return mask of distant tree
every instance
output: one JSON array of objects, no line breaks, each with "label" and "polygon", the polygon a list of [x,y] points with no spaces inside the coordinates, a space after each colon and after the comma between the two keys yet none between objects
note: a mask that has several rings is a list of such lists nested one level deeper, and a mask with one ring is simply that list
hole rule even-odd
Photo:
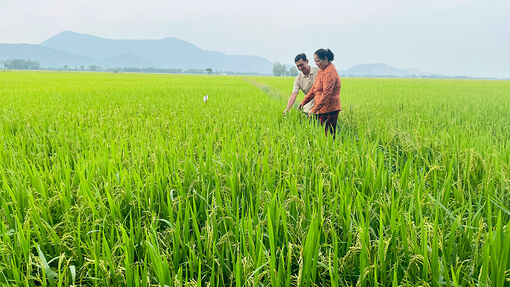
[{"label": "distant tree", "polygon": [[278,62],[274,62],[273,65],[273,75],[276,76],[281,76],[281,67],[280,69],[281,64]]},{"label": "distant tree", "polygon": [[83,71],[85,68],[82,64],[80,67],[80,71],[81,69]]},{"label": "distant tree", "polygon": [[298,75],[299,74],[297,68],[294,66],[292,66],[289,70],[289,75],[294,77]]},{"label": "distant tree", "polygon": [[7,59],[9,60],[4,60],[2,64],[7,69],[29,70],[35,70],[40,69],[40,65],[39,62],[35,61],[20,59]]},{"label": "distant tree", "polygon": [[69,66],[68,65],[64,65],[63,69],[64,67],[64,70],[68,71],[66,70],[69,70]]},{"label": "distant tree", "polygon": [[210,74],[214,71],[210,68],[206,68],[205,71],[209,74]]},{"label": "distant tree", "polygon": [[29,61],[30,63],[30,69],[37,70],[41,68],[40,65],[41,64],[37,61]]},{"label": "distant tree", "polygon": [[96,65],[90,65],[88,69],[90,71],[99,71],[100,69],[100,67]]},{"label": "distant tree", "polygon": [[278,62],[274,62],[273,67],[273,75],[278,76],[283,76],[287,75],[288,72],[287,71],[285,65]]}]

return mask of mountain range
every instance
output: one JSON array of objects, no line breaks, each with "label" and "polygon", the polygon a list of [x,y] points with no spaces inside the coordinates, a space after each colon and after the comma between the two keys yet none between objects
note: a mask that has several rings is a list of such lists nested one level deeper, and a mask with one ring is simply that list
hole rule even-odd
[{"label": "mountain range", "polygon": [[345,76],[375,77],[384,77],[388,76],[395,77],[425,77],[440,76],[429,73],[419,71],[415,69],[400,69],[392,67],[382,63],[378,63],[374,64],[363,64],[354,66],[345,70],[339,70],[340,75]]},{"label": "mountain range", "polygon": [[230,71],[251,73],[272,74],[272,62],[262,57],[245,55],[227,55],[220,52],[205,50],[185,41],[174,38],[166,38],[158,40],[125,40],[107,39],[85,34],[81,34],[69,31],[64,31],[39,44],[0,44],[0,60],[18,58],[38,61],[42,67],[58,68],[66,65],[70,67],[97,65],[103,68],[129,67],[136,68],[164,68],[203,69],[210,68],[217,71]]},{"label": "mountain range", "polygon": [[[273,62],[261,57],[246,55],[228,55],[215,51],[204,50],[186,41],[170,37],[157,40],[126,40],[108,39],[90,35],[77,33],[70,31],[64,31],[39,44],[0,44],[0,60],[19,59],[38,61],[41,67],[45,68],[80,67],[98,66],[104,69],[121,68],[149,68],[172,69],[202,69],[210,68],[216,71],[243,73],[272,74]],[[340,75],[345,76],[374,77],[380,76],[391,77],[421,77],[440,76],[411,69],[399,69],[382,64],[363,64],[339,71]]]}]

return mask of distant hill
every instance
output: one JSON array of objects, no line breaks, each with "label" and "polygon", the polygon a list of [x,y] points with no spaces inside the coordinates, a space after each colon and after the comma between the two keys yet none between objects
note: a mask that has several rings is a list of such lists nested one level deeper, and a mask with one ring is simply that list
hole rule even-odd
[{"label": "distant hill", "polygon": [[433,76],[433,74],[428,73],[419,71],[415,69],[399,69],[380,63],[375,64],[365,64],[357,65],[345,70],[339,71],[342,76],[348,76],[371,77],[383,76],[404,77],[422,77]]},{"label": "distant hill", "polygon": [[[39,44],[0,44],[0,60],[19,59],[38,61],[43,68],[84,67],[95,65],[104,69],[131,68],[126,70],[155,72],[159,69],[176,70],[203,70],[209,67],[215,71],[239,73],[272,74],[273,63],[262,57],[246,55],[228,55],[215,51],[204,50],[186,41],[173,38],[167,38],[156,40],[124,40],[108,39],[90,35],[77,33],[70,31],[64,31]],[[374,64],[363,64],[339,71],[341,76],[364,77],[400,77],[407,78],[411,77],[438,78],[469,78],[471,77],[438,75],[411,69],[399,69],[380,63]],[[287,69],[295,65],[289,64]]]},{"label": "distant hill", "polygon": [[204,50],[188,42],[173,38],[166,38],[158,40],[120,40],[108,39],[66,31],[52,37],[40,44],[71,54],[75,54],[102,60],[105,66],[116,67],[120,66],[127,67],[146,67],[196,69],[212,68],[214,70],[264,73],[269,75],[272,71],[272,64],[269,60],[255,56],[227,55],[220,52]]},{"label": "distant hill", "polygon": [[220,52],[204,50],[188,42],[173,38],[166,38],[158,40],[121,40],[107,39],[85,34],[81,34],[69,31],[65,31],[54,36],[38,45],[20,44],[0,44],[0,59],[20,58],[39,61],[42,67],[60,67],[65,66],[96,65],[106,68],[128,67],[145,68],[149,67],[160,68],[202,69],[209,68],[218,71],[225,71],[270,74],[272,73],[272,62],[262,57],[245,55],[227,55]]}]

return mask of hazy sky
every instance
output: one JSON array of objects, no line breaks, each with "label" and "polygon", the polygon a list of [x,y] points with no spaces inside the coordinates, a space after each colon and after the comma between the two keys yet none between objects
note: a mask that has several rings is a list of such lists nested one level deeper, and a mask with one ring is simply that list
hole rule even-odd
[{"label": "hazy sky", "polygon": [[60,32],[66,30],[109,38],[150,39],[174,37],[188,41],[204,49],[215,50],[230,54],[245,54],[262,56],[272,60],[291,64],[296,53],[305,52],[310,55],[318,48],[330,48],[336,55],[335,65],[341,70],[362,63],[383,63],[399,68],[414,68],[427,72],[462,75],[510,77],[510,0],[385,0],[360,0],[356,1],[338,0],[315,0],[311,1],[293,0],[192,0],[180,1],[146,0],[142,1],[116,0],[0,0],[0,43],[39,43]]}]

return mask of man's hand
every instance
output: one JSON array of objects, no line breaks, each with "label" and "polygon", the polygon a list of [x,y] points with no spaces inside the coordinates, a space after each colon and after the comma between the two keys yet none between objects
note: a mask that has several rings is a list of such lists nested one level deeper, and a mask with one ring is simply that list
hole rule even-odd
[{"label": "man's hand", "polygon": [[310,117],[313,115],[312,111],[309,111],[307,116]]},{"label": "man's hand", "polygon": [[287,105],[283,113],[284,115],[288,113],[294,104],[297,96],[298,94],[297,92],[293,92],[289,98]]}]

